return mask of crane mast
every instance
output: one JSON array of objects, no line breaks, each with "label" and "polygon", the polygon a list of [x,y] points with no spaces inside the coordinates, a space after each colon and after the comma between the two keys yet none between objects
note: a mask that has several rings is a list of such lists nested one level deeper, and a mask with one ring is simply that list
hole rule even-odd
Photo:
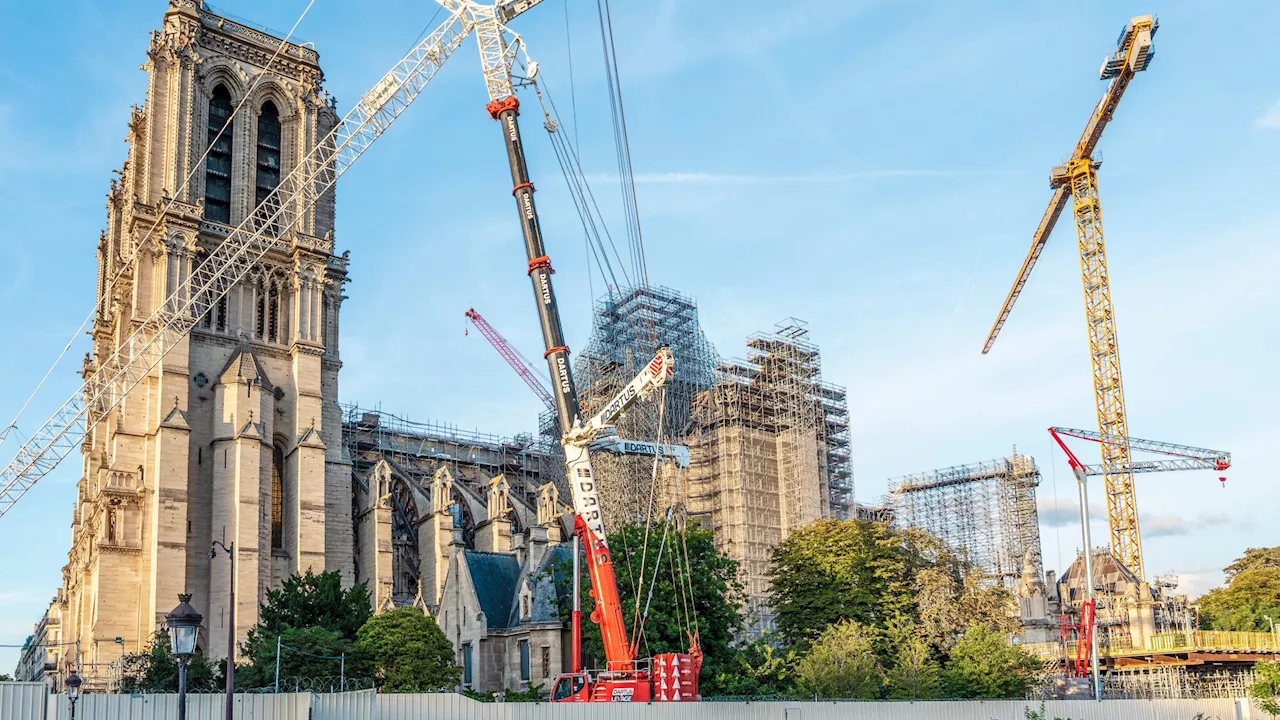
[{"label": "crane mast", "polygon": [[[1116,327],[1110,292],[1096,171],[1101,163],[1092,156],[1097,144],[1135,73],[1146,70],[1153,56],[1152,39],[1158,27],[1158,20],[1153,14],[1133,17],[1121,32],[1115,51],[1105,59],[1099,77],[1112,80],[1091,116],[1068,161],[1051,172],[1050,185],[1054,192],[1033,238],[1033,244],[987,338],[982,354],[990,352],[1070,196],[1073,203],[1083,286],[1096,409],[1100,435],[1128,439]],[[1117,558],[1141,578],[1144,572],[1129,445],[1123,441],[1100,444],[1105,477],[1111,547]]]},{"label": "crane mast", "polygon": [[[561,435],[567,436],[583,424],[551,276],[554,271],[544,243],[519,126],[519,100],[515,97],[512,69],[524,42],[503,23],[537,2],[528,1],[495,6],[478,5],[470,0],[438,0],[448,11],[468,16],[474,24],[488,96],[487,112],[502,128],[512,182],[512,193],[521,221],[521,231],[527,255],[527,272],[535,298]],[[600,625],[606,660],[620,669],[629,669],[634,654],[627,637],[614,568],[607,544],[598,488],[586,445],[565,443],[567,478],[573,497],[576,529],[585,548],[596,607],[592,619]]]}]

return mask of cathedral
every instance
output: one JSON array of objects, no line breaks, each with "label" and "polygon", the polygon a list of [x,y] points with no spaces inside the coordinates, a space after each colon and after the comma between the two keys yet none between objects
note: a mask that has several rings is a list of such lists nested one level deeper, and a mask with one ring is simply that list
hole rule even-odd
[{"label": "cathedral", "polygon": [[[340,316],[348,257],[335,251],[334,200],[330,191],[286,230],[268,232],[272,246],[250,272],[209,310],[115,410],[91,423],[82,448],[83,465],[72,522],[72,541],[60,587],[23,656],[20,674],[52,683],[77,666],[89,689],[109,690],[123,655],[141,652],[184,592],[204,617],[199,644],[211,657],[224,657],[228,632],[243,641],[267,592],[293,573],[337,571],[345,584],[367,583],[375,612],[407,604],[435,613],[447,594],[452,610],[451,629],[471,687],[500,690],[561,669],[565,645],[553,586],[542,581],[553,558],[565,559],[565,510],[554,485],[540,482],[553,455],[529,442],[453,437],[448,433],[371,431],[378,413],[349,414],[338,402]],[[158,309],[235,227],[258,220],[249,215],[338,123],[335,101],[324,91],[318,52],[216,14],[198,0],[169,0],[160,30],[152,33],[144,65],[148,80],[144,104],[134,107],[126,134],[127,158],[109,188],[106,225],[97,244],[98,279],[92,353],[85,357],[86,376]],[[44,644],[78,642],[78,652],[49,653]],[[368,444],[375,435],[396,451]]]}]

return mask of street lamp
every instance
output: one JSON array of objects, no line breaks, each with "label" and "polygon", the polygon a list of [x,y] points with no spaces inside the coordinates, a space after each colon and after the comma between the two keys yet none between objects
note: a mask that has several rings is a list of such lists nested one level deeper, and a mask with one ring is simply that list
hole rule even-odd
[{"label": "street lamp", "polygon": [[228,578],[229,597],[227,615],[227,652],[225,678],[225,720],[233,720],[234,692],[235,620],[235,595],[236,573],[235,568],[236,554],[234,541],[228,546],[214,540],[211,544],[210,559],[216,559],[219,547],[227,554],[230,560]]},{"label": "street lamp", "polygon": [[189,603],[192,596],[184,593],[178,595],[179,605],[166,616],[166,624],[170,632],[171,650],[178,663],[179,672],[178,685],[178,720],[186,720],[186,710],[187,670],[189,661],[195,650],[198,631],[203,618]]},{"label": "street lamp", "polygon": [[82,680],[77,671],[73,669],[70,673],[65,682],[65,688],[70,704],[70,714],[71,720],[75,719],[75,708],[80,695]]}]

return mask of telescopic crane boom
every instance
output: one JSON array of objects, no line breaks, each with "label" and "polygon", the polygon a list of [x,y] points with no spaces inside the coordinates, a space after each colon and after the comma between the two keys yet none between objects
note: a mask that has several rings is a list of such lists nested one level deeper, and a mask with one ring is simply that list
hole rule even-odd
[{"label": "telescopic crane boom", "polygon": [[[696,679],[700,658],[694,638],[691,653],[660,656],[653,660],[664,669],[642,667],[636,660],[636,648],[628,641],[612,558],[608,548],[599,493],[588,446],[631,403],[665,384],[673,369],[670,349],[663,347],[645,369],[595,416],[585,421],[582,417],[551,277],[552,264],[543,239],[519,126],[519,107],[512,70],[523,43],[520,37],[505,27],[505,8],[519,6],[523,12],[534,0],[491,6],[480,5],[470,0],[436,0],[452,13],[470,18],[475,28],[489,100],[485,110],[502,128],[512,182],[512,193],[521,221],[521,230],[526,252],[526,270],[534,293],[566,460],[566,476],[573,496],[576,532],[585,548],[595,608],[591,618],[600,625],[607,668],[593,683],[582,675],[558,680],[552,699],[613,701],[690,700],[696,696]],[[679,678],[674,698],[654,683],[666,685],[670,677],[665,674],[672,663]],[[536,64],[528,63],[530,77],[536,73]],[[562,686],[575,689],[561,693]]]},{"label": "telescopic crane boom", "polygon": [[[1096,172],[1101,163],[1092,157],[1097,144],[1134,75],[1148,67],[1154,55],[1152,39],[1160,24],[1154,15],[1134,16],[1122,30],[1115,51],[1105,59],[1099,77],[1111,81],[1091,116],[1068,161],[1051,172],[1052,197],[1033,238],[1032,246],[987,338],[982,354],[988,353],[1009,316],[1070,196],[1073,202],[1081,265],[1098,422],[1102,436],[1128,437],[1114,315],[1111,301]],[[1144,574],[1135,494],[1127,444],[1121,443],[1102,443],[1101,450],[1105,476],[1111,547],[1118,559],[1142,579]]]}]

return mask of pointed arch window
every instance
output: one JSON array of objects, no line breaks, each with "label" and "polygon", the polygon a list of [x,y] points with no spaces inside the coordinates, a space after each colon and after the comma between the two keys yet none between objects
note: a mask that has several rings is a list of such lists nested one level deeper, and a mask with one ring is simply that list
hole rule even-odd
[{"label": "pointed arch window", "polygon": [[[280,183],[281,171],[281,125],[278,110],[272,101],[268,100],[262,105],[258,119],[256,154],[255,201],[256,212],[261,223],[267,223],[275,213],[275,208],[260,207],[263,202]],[[273,233],[277,227],[275,221],[271,221],[270,226]]]},{"label": "pointed arch window", "polygon": [[281,445],[277,444],[273,446],[271,501],[271,548],[276,549],[283,549],[283,491],[284,453]]},{"label": "pointed arch window", "polygon": [[279,341],[280,334],[279,330],[280,300],[280,296],[279,285],[276,281],[272,281],[268,294],[267,313],[267,341],[274,343]]},{"label": "pointed arch window", "polygon": [[260,280],[254,284],[255,304],[255,316],[254,335],[255,339],[261,340],[265,338],[266,334],[266,298],[263,282]]},{"label": "pointed arch window", "polygon": [[209,150],[206,162],[205,193],[205,220],[230,224],[231,192],[231,178],[233,133],[230,124],[233,108],[230,94],[225,86],[219,85],[214,88],[210,99],[208,121],[208,138]]}]

